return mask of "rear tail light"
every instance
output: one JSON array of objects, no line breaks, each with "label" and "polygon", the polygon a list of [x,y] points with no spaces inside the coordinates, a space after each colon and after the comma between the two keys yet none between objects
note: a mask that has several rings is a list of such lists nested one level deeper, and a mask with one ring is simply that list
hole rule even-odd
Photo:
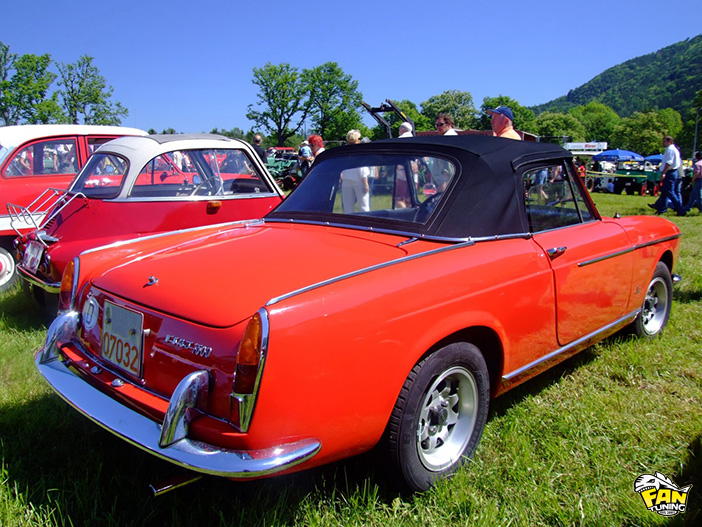
[{"label": "rear tail light", "polygon": [[75,289],[77,285],[77,280],[78,268],[77,259],[69,261],[64,271],[59,292],[59,312],[67,311],[72,308],[75,294]]},{"label": "rear tail light", "polygon": [[250,320],[246,328],[238,350],[236,362],[236,371],[234,379],[234,393],[239,394],[253,394],[257,371],[261,361],[262,341],[262,322],[260,314],[256,313]]},{"label": "rear tail light", "polygon": [[238,413],[239,429],[243,432],[247,431],[251,420],[266,356],[268,341],[268,317],[265,309],[261,309],[250,319],[242,337],[237,354],[232,393],[232,404],[237,406],[236,416]]}]

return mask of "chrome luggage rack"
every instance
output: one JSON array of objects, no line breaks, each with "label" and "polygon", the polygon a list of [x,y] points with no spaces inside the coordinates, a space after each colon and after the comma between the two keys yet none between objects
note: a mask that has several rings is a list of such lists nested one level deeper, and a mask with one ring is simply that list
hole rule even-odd
[{"label": "chrome luggage rack", "polygon": [[[79,197],[85,198],[86,197],[82,192],[74,193],[67,190],[48,188],[26,207],[10,203],[7,203],[7,208],[10,219],[10,224],[14,231],[21,237],[22,233],[20,230],[34,229],[36,239],[46,246],[48,245],[40,234],[40,228],[46,225],[53,219],[70,203],[75,199]],[[62,204],[57,208],[58,203]],[[70,198],[65,198],[70,195]],[[51,211],[50,215],[47,214]]]}]

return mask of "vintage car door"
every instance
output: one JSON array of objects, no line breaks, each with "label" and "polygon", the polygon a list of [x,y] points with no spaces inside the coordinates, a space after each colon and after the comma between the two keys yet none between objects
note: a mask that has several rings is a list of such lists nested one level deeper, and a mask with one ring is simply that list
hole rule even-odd
[{"label": "vintage car door", "polygon": [[559,344],[564,345],[598,330],[619,319],[632,310],[630,305],[633,265],[633,252],[626,232],[614,220],[597,220],[588,208],[580,185],[574,184],[574,174],[568,163],[555,163],[526,170],[524,174],[526,208],[534,241],[542,248],[551,265],[556,293],[557,332]]}]

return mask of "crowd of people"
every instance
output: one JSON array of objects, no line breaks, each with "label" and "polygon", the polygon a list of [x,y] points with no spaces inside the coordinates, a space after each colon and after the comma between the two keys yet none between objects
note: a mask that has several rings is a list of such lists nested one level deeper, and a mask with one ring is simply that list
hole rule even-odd
[{"label": "crowd of people", "polygon": [[[667,136],[662,139],[665,150],[659,170],[661,182],[661,193],[656,202],[648,205],[658,216],[671,209],[679,216],[684,216],[695,206],[702,214],[702,152],[696,152],[694,158],[691,190],[687,203],[683,203],[682,191],[683,171],[683,164],[680,152],[671,136]],[[367,210],[370,190],[369,179],[372,175],[360,169],[350,169],[342,174],[342,200],[344,210],[352,210],[357,207],[361,210]],[[492,136],[520,140],[522,136],[513,128],[514,116],[511,108],[504,105],[486,110],[491,120]],[[323,138],[319,135],[313,134],[303,141],[298,150],[298,161],[299,171],[302,178],[307,174],[316,156],[325,150]],[[438,113],[435,119],[435,129],[440,135],[451,136],[458,135],[453,116],[447,112]],[[399,138],[413,137],[416,132],[411,121],[401,123],[398,133]],[[356,144],[369,139],[362,138],[359,130],[349,130],[345,141],[349,144]],[[255,134],[253,147],[265,161],[265,152],[261,146],[261,134]],[[578,170],[584,173],[585,166],[584,162],[577,162]]]}]

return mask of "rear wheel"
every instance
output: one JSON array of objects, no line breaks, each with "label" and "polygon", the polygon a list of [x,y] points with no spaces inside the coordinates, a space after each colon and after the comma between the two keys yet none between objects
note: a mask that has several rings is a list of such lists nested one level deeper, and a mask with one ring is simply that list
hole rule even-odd
[{"label": "rear wheel", "polygon": [[393,410],[388,429],[387,447],[391,456],[407,485],[414,491],[426,491],[438,480],[451,474],[475,452],[486,422],[489,404],[489,377],[485,360],[477,347],[467,343],[453,343],[428,356],[415,366],[406,380]]},{"label": "rear wheel", "polygon": [[4,248],[0,247],[0,293],[8,290],[12,288],[18,280],[18,276],[16,270],[15,260],[10,252]]},{"label": "rear wheel", "polygon": [[639,314],[632,324],[632,329],[634,334],[640,337],[652,338],[658,335],[663,329],[667,323],[670,314],[672,303],[672,280],[670,272],[667,266],[660,262],[657,265],[646,292],[642,307]]}]

